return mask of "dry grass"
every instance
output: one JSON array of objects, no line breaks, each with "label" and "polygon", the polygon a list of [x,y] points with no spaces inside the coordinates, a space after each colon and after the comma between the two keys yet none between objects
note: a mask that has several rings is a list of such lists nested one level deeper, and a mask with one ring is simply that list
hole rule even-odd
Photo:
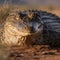
[{"label": "dry grass", "polygon": [[[2,35],[3,31],[2,27],[3,28],[4,21],[5,21],[9,13],[9,11],[11,11],[13,9],[18,10],[22,10],[35,9],[46,11],[50,12],[59,16],[60,18],[60,9],[57,9],[60,7],[56,8],[53,8],[55,9],[50,11],[48,8],[50,7],[36,7],[38,8],[34,7],[22,6],[3,6],[1,7],[0,8],[0,38]],[[6,56],[8,55],[4,55],[8,52],[2,52],[4,51],[4,47],[0,44],[0,60],[6,60]],[[7,60],[9,60],[8,58]],[[0,39],[0,41],[1,41],[1,40]],[[48,59],[47,58],[47,60],[48,60]]]},{"label": "dry grass", "polygon": [[9,11],[14,9],[15,10],[25,10],[32,9],[36,9],[46,11],[50,12],[59,16],[60,16],[60,11],[59,7],[55,7],[47,6],[35,6],[37,7],[33,6],[20,6],[14,5],[10,5],[8,6],[4,6],[0,7],[0,23],[6,20],[6,19],[8,15]]},{"label": "dry grass", "polygon": [[[3,32],[3,29],[4,23],[8,15],[11,10],[25,10],[32,9],[36,9],[44,11],[50,12],[54,14],[55,14],[60,17],[60,8],[59,7],[47,6],[43,7],[45,6],[39,6],[33,7],[35,6],[20,6],[14,5],[10,5],[6,6],[8,5],[2,5],[4,6],[0,6],[0,39],[1,37]],[[0,40],[1,42],[1,39]]]},{"label": "dry grass", "polygon": [[58,7],[46,6],[23,6],[11,5],[6,6],[8,5],[3,5],[5,6],[0,6],[0,37],[2,33],[1,31],[3,27],[4,23],[4,22],[6,19],[10,11],[14,9],[15,10],[25,10],[32,9],[36,9],[45,11],[50,12],[54,14],[55,14],[60,17],[60,8]]},{"label": "dry grass", "polygon": [[9,8],[4,8],[4,7],[0,9],[0,23],[1,23],[6,20],[7,17],[9,12]]}]

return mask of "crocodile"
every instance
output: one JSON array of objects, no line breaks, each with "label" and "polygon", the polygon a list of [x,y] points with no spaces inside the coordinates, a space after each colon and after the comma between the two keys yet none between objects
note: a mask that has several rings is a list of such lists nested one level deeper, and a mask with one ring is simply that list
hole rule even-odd
[{"label": "crocodile", "polygon": [[2,40],[2,43],[9,46],[16,45],[27,45],[27,46],[29,45],[40,44],[38,45],[43,44],[47,44],[55,46],[59,46],[60,44],[60,35],[59,37],[60,33],[60,18],[54,14],[44,11],[38,10],[25,10],[27,11],[22,11],[10,13],[6,20],[4,27],[4,29],[3,36],[4,40]]}]

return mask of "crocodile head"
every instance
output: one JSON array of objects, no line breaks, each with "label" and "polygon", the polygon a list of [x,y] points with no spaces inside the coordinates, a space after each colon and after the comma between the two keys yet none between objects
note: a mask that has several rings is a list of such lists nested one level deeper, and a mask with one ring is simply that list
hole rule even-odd
[{"label": "crocodile head", "polygon": [[39,15],[38,16],[38,12],[28,11],[22,11],[19,13],[20,21],[19,28],[23,35],[31,35],[41,32],[43,28],[43,24],[41,19]]}]

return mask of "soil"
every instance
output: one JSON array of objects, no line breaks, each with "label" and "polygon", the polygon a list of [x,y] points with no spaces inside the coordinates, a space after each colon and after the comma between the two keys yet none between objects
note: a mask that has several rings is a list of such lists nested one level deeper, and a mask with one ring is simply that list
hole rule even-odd
[{"label": "soil", "polygon": [[6,60],[60,60],[60,49],[58,48],[52,48],[47,45],[40,45],[42,46],[38,45],[33,45],[35,46],[25,47],[15,46],[8,48],[4,49],[6,50],[4,51],[8,53],[8,59]]}]

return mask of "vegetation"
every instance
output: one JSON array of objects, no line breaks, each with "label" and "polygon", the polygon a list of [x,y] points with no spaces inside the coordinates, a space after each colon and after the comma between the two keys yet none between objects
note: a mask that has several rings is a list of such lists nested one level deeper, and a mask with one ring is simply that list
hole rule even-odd
[{"label": "vegetation", "polygon": [[7,17],[10,10],[10,8],[8,7],[1,7],[0,12],[0,23],[1,23],[6,20]]},{"label": "vegetation", "polygon": [[[18,6],[18,7],[17,6],[2,6],[2,7],[0,7],[0,37],[2,36],[3,31],[2,31],[3,29],[2,29],[3,27],[2,26],[4,24],[4,22],[6,19],[10,11],[13,9],[19,9],[19,10],[24,10],[25,9],[26,10],[26,9],[29,9],[29,7],[26,7],[26,6]],[[60,9],[56,9],[53,7],[52,6],[48,6],[48,7],[37,7],[38,8],[34,7],[34,9],[45,10],[45,11],[51,11],[53,13],[57,14],[58,16],[60,16]],[[9,59],[6,59],[8,57],[5,55],[6,53],[3,51],[4,50],[4,47],[0,44],[0,60],[9,60]],[[31,8],[32,9],[32,7]],[[0,39],[2,39],[0,38]],[[1,40],[0,40],[1,41]]]},{"label": "vegetation", "polygon": [[[30,9],[35,9],[47,11],[51,11],[49,12],[55,13],[59,15],[60,12],[58,13],[56,12],[60,11],[60,10],[60,9],[56,9],[56,8],[50,5],[45,7],[41,6],[43,7],[38,6],[40,7],[35,7],[31,6],[33,7],[29,6],[30,7],[26,6],[22,6],[12,5],[2,5],[4,6],[0,6],[0,23],[1,23],[6,20],[6,19],[8,15],[10,10],[14,9],[17,10],[17,9],[22,10],[26,10],[32,8]],[[58,6],[58,8],[59,8],[59,7]],[[54,11],[55,12],[53,12],[53,11]]]}]

